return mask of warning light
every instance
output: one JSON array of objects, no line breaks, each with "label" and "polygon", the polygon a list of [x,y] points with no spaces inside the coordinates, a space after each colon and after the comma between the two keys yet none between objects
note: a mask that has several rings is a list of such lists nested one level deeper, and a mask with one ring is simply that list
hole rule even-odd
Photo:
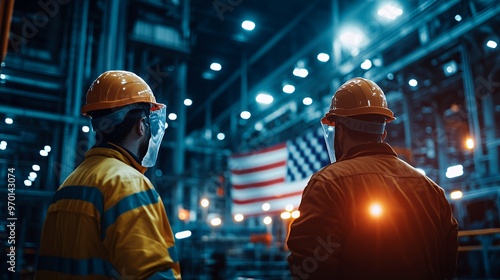
[{"label": "warning light", "polygon": [[377,217],[381,216],[382,212],[382,206],[380,204],[376,203],[375,203],[370,206],[369,211],[372,216]]}]

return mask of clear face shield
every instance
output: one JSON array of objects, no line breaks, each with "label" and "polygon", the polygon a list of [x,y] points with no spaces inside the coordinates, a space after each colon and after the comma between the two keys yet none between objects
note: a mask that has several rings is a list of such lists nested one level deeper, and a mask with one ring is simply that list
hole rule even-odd
[{"label": "clear face shield", "polygon": [[330,124],[324,117],[321,121],[321,125],[323,129],[324,137],[329,156],[331,164],[332,162],[333,164],[336,160],[334,146],[335,128],[334,124]]},{"label": "clear face shield", "polygon": [[141,165],[145,167],[150,167],[155,166],[160,146],[165,132],[166,122],[166,107],[164,104],[161,108],[151,111],[149,118],[151,136],[149,142],[148,149],[142,161]]}]

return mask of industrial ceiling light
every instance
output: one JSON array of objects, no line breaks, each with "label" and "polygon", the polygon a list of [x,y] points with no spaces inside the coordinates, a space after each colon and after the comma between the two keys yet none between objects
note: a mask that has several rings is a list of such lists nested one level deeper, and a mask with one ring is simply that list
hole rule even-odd
[{"label": "industrial ceiling light", "polygon": [[448,167],[445,175],[446,175],[447,178],[453,178],[457,177],[462,176],[464,172],[463,171],[463,167],[460,163],[459,165],[456,165]]},{"label": "industrial ceiling light", "polygon": [[284,83],[283,88],[282,87],[283,92],[287,93],[288,94],[292,94],[295,90],[295,86],[292,85],[287,83]]},{"label": "industrial ceiling light", "polygon": [[308,106],[312,104],[313,102],[312,98],[308,97],[305,97],[302,102],[303,102],[304,105]]},{"label": "industrial ceiling light", "polygon": [[5,118],[5,123],[8,124],[13,124],[13,119],[11,118]]},{"label": "industrial ceiling light", "polygon": [[317,59],[321,62],[325,62],[329,61],[330,57],[328,54],[324,53],[320,53],[317,55]]},{"label": "industrial ceiling light", "polygon": [[221,132],[217,134],[217,139],[221,141],[225,139],[225,134]]},{"label": "industrial ceiling light", "polygon": [[410,79],[408,83],[411,87],[416,87],[418,85],[418,81],[415,79]]},{"label": "industrial ceiling light", "polygon": [[497,42],[493,40],[488,40],[486,44],[487,47],[494,49],[497,47]]},{"label": "industrial ceiling light", "polygon": [[273,98],[270,94],[266,93],[259,93],[256,98],[256,100],[258,103],[265,104],[270,104],[272,103],[274,99]]},{"label": "industrial ceiling light", "polygon": [[172,121],[177,119],[177,114],[173,113],[170,113],[168,116],[169,119],[172,120]]},{"label": "industrial ceiling light", "polygon": [[194,103],[193,102],[191,99],[187,98],[184,100],[184,105],[186,106],[190,106]]},{"label": "industrial ceiling light", "polygon": [[445,75],[446,76],[450,76],[456,73],[458,67],[456,61],[452,60],[453,61],[448,62],[443,65],[443,71]]},{"label": "industrial ceiling light", "polygon": [[90,129],[89,126],[85,126],[87,125],[83,126],[82,127],[82,132],[87,133],[91,130]]},{"label": "industrial ceiling light", "polygon": [[301,61],[298,61],[293,71],[293,75],[302,78],[304,78],[308,76],[308,71],[306,68],[306,64],[304,60],[299,60]]},{"label": "industrial ceiling light", "polygon": [[243,119],[249,119],[251,117],[251,113],[248,111],[243,111],[240,113],[240,117]]},{"label": "industrial ceiling light", "polygon": [[250,31],[254,30],[255,26],[255,23],[253,21],[245,20],[244,22],[243,20],[241,27],[242,25],[242,28],[248,31]]},{"label": "industrial ceiling light", "polygon": [[455,15],[454,19],[458,22],[460,22],[462,20],[462,16],[460,14],[456,14],[458,15]]},{"label": "industrial ceiling light", "polygon": [[377,13],[377,14],[383,18],[391,20],[395,20],[395,19],[403,14],[403,10],[397,5],[393,3],[389,3],[391,4],[386,4],[379,9]]},{"label": "industrial ceiling light", "polygon": [[215,62],[210,65],[210,69],[214,71],[220,71],[222,68],[221,64],[216,62]]},{"label": "industrial ceiling light", "polygon": [[372,63],[371,60],[367,59],[361,64],[361,68],[365,70],[367,70],[371,68],[372,67]]}]

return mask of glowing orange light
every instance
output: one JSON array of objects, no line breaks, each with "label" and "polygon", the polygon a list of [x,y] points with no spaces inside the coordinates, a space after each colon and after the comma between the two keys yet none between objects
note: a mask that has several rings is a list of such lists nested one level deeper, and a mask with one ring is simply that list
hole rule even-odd
[{"label": "glowing orange light", "polygon": [[370,207],[369,210],[370,214],[375,217],[378,217],[382,215],[383,210],[381,205],[377,203],[373,203]]},{"label": "glowing orange light", "polygon": [[451,199],[455,199],[454,200],[462,198],[463,194],[461,191],[452,191],[450,195]]},{"label": "glowing orange light", "polygon": [[465,144],[466,144],[466,148],[469,149],[473,149],[474,147],[474,140],[471,138],[467,138]]}]

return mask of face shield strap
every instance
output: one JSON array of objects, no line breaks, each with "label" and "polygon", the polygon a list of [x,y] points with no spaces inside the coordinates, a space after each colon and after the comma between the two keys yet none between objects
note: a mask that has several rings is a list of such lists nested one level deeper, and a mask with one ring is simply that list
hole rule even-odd
[{"label": "face shield strap", "polygon": [[135,109],[141,109],[144,107],[140,104],[131,104],[112,113],[98,118],[93,118],[91,121],[92,127],[94,131],[101,131],[106,130],[119,124],[123,122],[128,112]]},{"label": "face shield strap", "polygon": [[345,125],[348,128],[355,131],[374,134],[381,135],[384,133],[386,123],[381,123],[365,121],[347,117],[337,117],[335,121],[336,123]]}]

